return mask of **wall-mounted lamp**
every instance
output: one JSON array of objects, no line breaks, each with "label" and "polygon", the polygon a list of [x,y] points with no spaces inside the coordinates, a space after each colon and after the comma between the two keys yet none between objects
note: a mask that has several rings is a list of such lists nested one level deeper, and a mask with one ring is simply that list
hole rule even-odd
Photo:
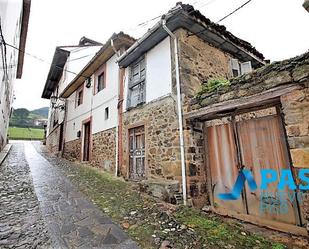
[{"label": "wall-mounted lamp", "polygon": [[90,88],[91,86],[91,77],[88,77],[86,80],[86,88]]}]

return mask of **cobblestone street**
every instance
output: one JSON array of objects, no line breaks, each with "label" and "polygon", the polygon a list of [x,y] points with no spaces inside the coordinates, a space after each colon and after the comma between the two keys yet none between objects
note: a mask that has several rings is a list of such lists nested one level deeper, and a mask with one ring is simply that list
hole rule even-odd
[{"label": "cobblestone street", "polygon": [[6,159],[0,167],[1,176],[0,181],[1,211],[0,218],[0,248],[138,248],[137,244],[128,238],[126,234],[106,216],[81,194],[75,189],[67,178],[61,174],[58,169],[38,153],[30,142],[14,143],[10,152]]},{"label": "cobblestone street", "polygon": [[50,247],[50,242],[45,223],[42,218],[37,198],[34,190],[29,168],[24,155],[24,148],[23,144],[14,144],[11,149],[7,157],[0,167],[0,233],[0,248],[46,248]]}]

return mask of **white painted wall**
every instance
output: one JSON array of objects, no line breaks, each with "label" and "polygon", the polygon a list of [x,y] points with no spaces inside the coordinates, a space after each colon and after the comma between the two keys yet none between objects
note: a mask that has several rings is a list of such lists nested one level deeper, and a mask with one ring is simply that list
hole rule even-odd
[{"label": "white painted wall", "polygon": [[76,76],[86,65],[95,55],[102,46],[89,46],[85,47],[80,47],[62,48],[65,50],[70,51],[70,55],[69,56],[66,64],[64,68],[68,71],[66,71],[64,69],[61,80],[59,82],[59,93],[61,93],[65,88]]},{"label": "white painted wall", "polygon": [[[16,73],[18,61],[18,51],[6,45],[6,51],[7,73],[7,77],[4,78],[4,73],[2,56],[0,54],[0,67],[2,68],[0,71],[0,78],[1,82],[0,87],[0,136],[0,142],[4,142],[3,145],[6,143],[8,124],[9,126],[9,119],[11,110],[11,106],[13,97],[13,85],[16,78]],[[19,48],[21,25],[22,7],[23,1],[21,0],[10,1],[8,0],[0,0],[0,8],[1,26],[5,42]],[[1,46],[5,49],[3,43]]]},{"label": "white painted wall", "polygon": [[[95,55],[102,46],[89,46],[85,47],[67,47],[62,49],[70,52],[70,54],[65,65],[61,78],[58,85],[58,94],[55,89],[52,95],[59,96],[67,86],[88,63]],[[65,114],[65,110],[57,109],[52,109],[50,103],[50,110],[48,120],[47,134],[53,131],[51,116],[54,112],[58,117],[58,125],[64,121]],[[64,102],[62,100],[58,100],[56,105],[64,105]],[[75,100],[75,97],[72,99]]]},{"label": "white painted wall", "polygon": [[[146,64],[146,103],[148,103],[171,93],[172,89],[171,59],[170,37],[166,37],[166,38],[145,54]],[[124,108],[124,112],[127,108],[128,84],[129,68],[126,68],[125,73],[126,76],[125,81],[124,98],[125,96]]]},{"label": "white painted wall", "polygon": [[[92,116],[92,134],[112,128],[117,126],[117,117],[118,85],[119,69],[116,63],[116,54],[106,62],[106,88],[93,96],[93,90],[95,79],[95,73],[92,77],[92,84],[91,88],[86,88],[84,83],[84,93],[83,104],[75,108],[75,103],[76,91],[68,98],[68,104],[66,125],[65,140],[66,142],[71,141],[77,139],[77,132],[82,130],[82,122]],[[109,109],[109,118],[105,121],[105,109],[107,106]]]}]

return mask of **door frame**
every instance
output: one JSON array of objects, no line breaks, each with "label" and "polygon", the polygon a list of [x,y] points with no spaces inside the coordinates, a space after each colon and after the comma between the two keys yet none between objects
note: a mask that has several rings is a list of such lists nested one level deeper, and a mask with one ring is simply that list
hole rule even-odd
[{"label": "door frame", "polygon": [[130,164],[129,166],[130,160],[130,152],[129,135],[130,137],[129,130],[132,129],[137,128],[143,126],[144,126],[144,130],[145,146],[145,166],[144,164],[145,170],[145,176],[144,180],[148,179],[149,172],[148,163],[148,148],[147,137],[148,131],[147,127],[146,122],[138,122],[132,125],[128,125],[126,128],[126,140],[127,140],[125,148],[126,148],[127,155],[124,156],[126,168],[126,179],[131,180],[130,177]]},{"label": "door frame", "polygon": [[[208,143],[208,139],[206,133],[206,122],[216,119],[220,119],[224,117],[230,117],[232,118],[231,122],[233,127],[235,143],[237,143],[237,147],[239,142],[238,138],[237,129],[235,118],[236,115],[242,114],[255,111],[266,109],[272,107],[276,108],[276,114],[279,118],[280,122],[280,129],[282,129],[282,134],[284,137],[284,146],[286,146],[289,165],[293,175],[293,178],[296,179],[291,156],[290,153],[284,121],[283,116],[281,110],[281,103],[276,101],[267,105],[261,106],[256,106],[251,108],[247,108],[236,110],[226,113],[222,115],[218,115],[212,116],[205,120],[203,120],[204,154],[205,152],[206,159],[204,162],[205,171],[207,183],[207,191],[209,195],[209,199],[211,206],[211,210],[221,215],[228,216],[249,222],[255,224],[268,227],[269,228],[298,235],[309,236],[306,228],[299,226],[302,224],[301,209],[299,204],[296,199],[297,210],[297,214],[300,225],[293,225],[271,220],[256,216],[248,214],[248,209],[246,199],[246,195],[244,196],[245,187],[242,193],[242,199],[243,199],[247,213],[242,214],[232,210],[227,210],[223,208],[214,207],[214,198],[212,188],[211,170],[210,166],[208,148],[207,150]],[[237,148],[237,157],[242,157]]]},{"label": "door frame", "polygon": [[58,148],[58,152],[62,151],[64,146],[63,139],[64,141],[64,123],[61,123],[59,129],[59,137]]},{"label": "door frame", "polygon": [[92,116],[90,116],[90,117],[82,121],[81,130],[81,138],[80,136],[81,142],[81,155],[80,160],[83,161],[84,161],[84,145],[85,125],[89,123],[90,128],[89,131],[89,160],[87,161],[91,161],[92,157]]}]

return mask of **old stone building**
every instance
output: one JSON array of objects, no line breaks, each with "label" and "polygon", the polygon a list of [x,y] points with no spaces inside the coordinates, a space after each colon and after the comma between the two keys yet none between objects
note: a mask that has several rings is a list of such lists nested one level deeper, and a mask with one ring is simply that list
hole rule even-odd
[{"label": "old stone building", "polygon": [[[186,174],[186,190],[194,205],[199,207],[206,203],[207,199],[206,178],[204,163],[203,134],[201,125],[192,125],[183,121],[184,127],[185,173],[182,169],[180,138],[177,102],[177,95],[174,39],[170,37],[163,24],[176,36],[178,48],[178,59],[180,67],[179,76],[183,112],[186,113],[191,110],[190,99],[194,97],[201,88],[203,83],[209,79],[224,78],[230,78],[248,72],[265,64],[263,55],[256,50],[252,45],[234,36],[222,26],[213,23],[190,5],[178,4],[172,9],[161,20],[119,58],[119,66],[125,68],[125,76],[122,136],[120,166],[120,173],[128,179],[141,181],[151,188],[148,183],[149,178],[152,186],[155,178],[160,184],[162,189],[168,192],[171,184],[181,192],[182,178]],[[162,194],[172,199],[174,193]],[[155,193],[159,198],[161,194]]]},{"label": "old stone building", "polygon": [[[229,86],[219,86],[212,91],[202,91],[190,102],[192,111],[185,115],[188,122],[203,126],[202,135],[204,142],[204,166],[206,170],[207,188],[206,192],[209,197],[209,204],[214,211],[284,231],[303,235],[307,234],[306,228],[309,216],[309,204],[307,192],[302,192],[302,198],[295,198],[289,200],[287,196],[295,196],[299,191],[285,189],[281,197],[273,195],[270,202],[269,198],[264,198],[260,190],[252,191],[246,186],[241,199],[233,201],[223,201],[218,198],[218,193],[230,192],[240,169],[250,169],[259,187],[261,183],[260,169],[273,169],[280,175],[281,170],[291,169],[297,186],[300,184],[298,174],[300,169],[308,168],[309,164],[309,53],[305,54],[288,60],[271,64],[237,78],[231,79]],[[280,208],[287,204],[285,212],[273,212],[267,209],[261,212],[261,207],[270,207]],[[275,184],[270,185],[270,193],[277,193],[279,177]]]}]

